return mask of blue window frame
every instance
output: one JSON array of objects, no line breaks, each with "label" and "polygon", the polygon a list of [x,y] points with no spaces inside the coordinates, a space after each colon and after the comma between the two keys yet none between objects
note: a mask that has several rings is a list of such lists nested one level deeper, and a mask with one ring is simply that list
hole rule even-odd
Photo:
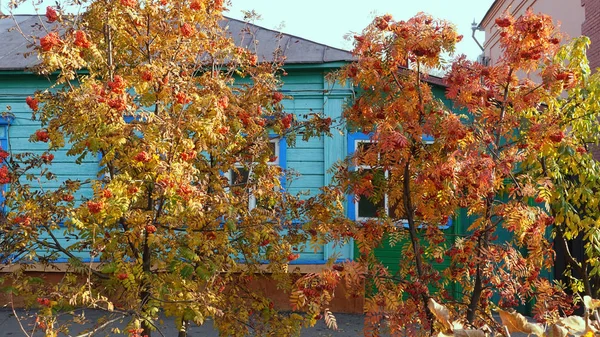
[{"label": "blue window frame", "polygon": [[[0,145],[3,150],[9,152],[9,145],[8,141],[9,133],[9,129],[8,131],[10,125],[13,120],[13,116],[0,116]],[[4,193],[6,190],[6,185],[2,185],[0,193],[0,204],[4,205],[5,196],[4,198]],[[0,165],[4,165],[1,162]]]},{"label": "blue window frame", "polygon": [[[354,195],[349,195],[347,202],[347,215],[349,219],[356,221],[371,219],[376,217],[373,211],[379,209],[384,209],[387,214],[390,209],[388,204],[387,195],[384,196],[384,200],[376,204],[366,199],[362,200]],[[347,150],[348,155],[353,155],[361,144],[372,142],[372,134],[356,133],[348,133]],[[433,136],[429,135],[424,135],[423,140],[425,144],[432,144],[434,140]],[[452,224],[452,218],[450,218],[447,224],[439,226],[442,229],[448,229]],[[398,225],[402,225],[406,228],[408,224],[405,220],[402,219],[397,222]],[[367,166],[351,167],[352,170],[359,169],[371,169]],[[384,173],[387,178],[387,172]]]}]

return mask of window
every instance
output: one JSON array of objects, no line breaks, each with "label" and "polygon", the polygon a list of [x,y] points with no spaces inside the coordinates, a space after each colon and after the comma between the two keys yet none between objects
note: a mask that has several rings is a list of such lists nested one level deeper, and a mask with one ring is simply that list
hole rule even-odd
[{"label": "window", "polygon": [[[383,213],[395,217],[395,212],[397,205],[391,204],[386,193],[382,200],[375,202],[367,198],[353,195],[349,197],[347,205],[348,217],[352,220],[360,221],[377,218]],[[348,136],[347,152],[350,155],[357,151],[366,151],[372,142],[370,134],[356,133],[350,133]],[[374,181],[388,179],[388,172],[381,169],[377,169],[370,166],[358,163],[353,169],[363,171],[361,172],[370,171]],[[425,145],[433,144],[434,140],[432,135],[423,135],[423,140]],[[407,226],[407,221],[404,219],[399,219],[396,224],[399,225]],[[452,219],[449,219],[448,223],[439,227],[442,229],[448,228],[452,223]]]},{"label": "window", "polygon": [[[252,179],[252,164],[250,167],[240,164],[236,164],[236,168],[229,171],[228,174],[228,179],[233,192],[237,190],[241,193],[248,193],[249,197],[248,202],[248,209],[251,210],[259,206],[263,208],[267,208],[271,207],[268,200],[258,200],[247,187],[249,179]],[[271,139],[269,145],[271,154],[270,157],[271,159],[268,163],[269,166],[279,166],[283,169],[285,169],[286,159],[286,146],[285,139]],[[281,184],[284,186],[285,180],[282,176]]]},{"label": "window", "polygon": [[[369,198],[361,196],[354,196],[355,220],[365,220],[379,217],[382,210],[385,214],[389,214],[387,193],[381,200],[375,201]],[[362,172],[363,175],[371,175],[371,180],[377,182],[387,179],[388,173],[380,169],[373,169],[371,166],[360,163],[353,168],[356,170]],[[355,151],[362,151],[360,152],[368,151],[372,146],[373,142],[369,140],[356,139],[354,144]]]},{"label": "window", "polygon": [[[364,220],[378,218],[382,213],[387,214],[393,213],[393,207],[390,207],[387,195],[384,195],[382,199],[375,201],[367,197],[353,196],[349,197],[348,206],[349,218],[353,220]],[[357,151],[367,151],[373,143],[370,139],[370,135],[366,135],[361,133],[349,134],[348,141],[348,153],[351,154]],[[388,176],[388,172],[381,169],[377,169],[362,163],[358,163],[353,169],[361,172],[365,175],[370,175],[372,180],[377,182],[387,180]]]},{"label": "window", "polygon": [[8,151],[8,128],[13,119],[13,117],[4,117],[0,116],[0,144],[2,148],[6,151]]}]

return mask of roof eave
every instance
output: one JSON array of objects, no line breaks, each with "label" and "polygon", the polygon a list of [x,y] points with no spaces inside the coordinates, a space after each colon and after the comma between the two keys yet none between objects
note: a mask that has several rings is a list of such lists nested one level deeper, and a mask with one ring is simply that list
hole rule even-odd
[{"label": "roof eave", "polygon": [[492,12],[493,9],[499,4],[500,0],[495,0],[492,4],[488,9],[486,13],[479,23],[478,27],[483,27],[483,22],[488,19],[488,17]]},{"label": "roof eave", "polygon": [[444,87],[446,87],[448,86],[444,79],[440,77],[434,76],[429,75],[428,77],[424,79],[428,83]]}]

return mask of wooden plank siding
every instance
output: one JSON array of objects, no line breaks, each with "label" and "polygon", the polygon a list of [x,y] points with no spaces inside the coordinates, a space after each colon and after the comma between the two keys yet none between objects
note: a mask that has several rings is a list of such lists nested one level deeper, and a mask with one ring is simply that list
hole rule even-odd
[{"label": "wooden plank siding", "polygon": [[[48,144],[41,142],[31,142],[30,138],[33,133],[40,128],[40,122],[32,120],[32,112],[25,102],[26,96],[33,96],[36,90],[44,90],[52,84],[50,80],[46,78],[29,74],[0,74],[0,111],[9,111],[15,116],[8,129],[8,151],[14,154],[28,152],[39,155],[48,150]],[[56,174],[56,179],[51,181],[43,180],[42,182],[45,189],[57,188],[62,182],[68,179],[78,179],[82,180],[95,178],[98,171],[97,158],[89,158],[80,165],[75,165],[75,157],[67,156],[67,150],[60,150],[51,152],[55,156],[50,170]],[[82,197],[88,197],[92,195],[91,186],[83,186],[78,195],[80,201]],[[35,182],[30,185],[38,184]]]},{"label": "wooden plank siding", "polygon": [[[52,84],[50,80],[46,78],[23,73],[24,74],[0,74],[0,112],[8,111],[15,116],[8,129],[8,151],[12,154],[23,153],[27,152],[39,155],[48,150],[48,144],[41,142],[31,142],[30,138],[41,126],[39,121],[32,120],[32,112],[25,102],[26,96],[33,96],[36,90],[44,90]],[[58,188],[64,181],[77,179],[82,181],[96,178],[98,171],[98,159],[91,156],[85,159],[81,165],[76,165],[74,156],[67,156],[66,149],[51,152],[55,157],[49,169],[56,175],[56,179],[48,180],[43,178],[38,181],[27,181],[22,178],[22,183],[29,184],[34,192],[40,191],[42,187],[46,191]],[[74,194],[76,200],[82,201],[92,196],[93,192],[90,185],[82,185],[80,190]],[[63,230],[59,229],[53,232],[61,242],[71,246],[75,240],[64,238]],[[73,253],[85,261],[89,261],[90,257],[89,251],[82,251]],[[41,257],[46,256],[48,252],[40,248],[36,253]],[[61,256],[58,261],[66,261],[66,256]],[[34,174],[40,169],[29,171]]]},{"label": "wooden plank siding", "polygon": [[[300,175],[288,187],[288,192],[295,193],[307,192],[307,196],[313,196],[319,193],[319,189],[331,181],[331,174],[327,172],[336,161],[344,159],[345,137],[334,130],[332,137],[326,137],[312,138],[304,142],[300,136],[297,137],[295,146],[287,149],[287,169]],[[283,81],[282,92],[294,99],[284,101],[284,107],[287,112],[294,113],[298,120],[303,120],[313,113],[318,113],[337,120],[341,115],[343,102],[350,97],[351,91],[344,91],[335,94],[331,92],[332,86],[325,80],[326,70],[320,69],[312,72],[300,71],[290,71]],[[353,258],[353,243],[336,248],[328,244],[319,251],[320,257],[309,263],[323,263],[330,258],[344,260]],[[299,262],[308,261],[308,252],[302,251]]]},{"label": "wooden plank siding", "polygon": [[[40,126],[39,122],[32,120],[32,113],[25,101],[26,96],[32,96],[36,90],[44,90],[52,84],[48,79],[30,74],[7,73],[0,73],[0,111],[6,111],[8,106],[15,117],[9,128],[9,149],[13,154],[27,152],[41,154],[48,149],[46,143],[29,141],[30,137]],[[333,138],[315,137],[303,142],[301,134],[297,138],[295,146],[286,148],[286,169],[301,174],[286,187],[290,193],[306,192],[309,196],[316,195],[321,187],[330,181],[331,177],[327,172],[331,165],[344,157],[345,136],[337,134]],[[312,113],[322,113],[329,117],[337,118],[341,115],[342,103],[349,95],[349,91],[334,95],[323,92],[331,87],[325,80],[325,73],[330,70],[321,66],[314,68],[308,65],[304,67],[295,66],[282,80],[284,84],[280,91],[290,98],[283,101],[285,111],[296,115],[298,120],[302,120]],[[80,164],[75,164],[75,157],[67,156],[65,149],[53,152],[55,157],[51,169],[57,176],[53,181],[43,181],[44,189],[56,188],[66,179],[95,179],[98,172],[98,158],[91,155]],[[331,247],[307,247],[301,247],[300,258],[293,264],[322,264],[332,255],[344,259],[351,259],[353,254],[352,245],[347,245],[340,250],[335,250]],[[83,201],[92,196],[92,189],[87,184],[76,196],[77,200]],[[86,260],[90,257],[86,251],[76,254]],[[62,230],[57,230],[56,234],[64,241]],[[248,81],[240,79],[237,84]],[[38,182],[31,182],[32,187]],[[39,254],[46,254],[41,249]]]}]

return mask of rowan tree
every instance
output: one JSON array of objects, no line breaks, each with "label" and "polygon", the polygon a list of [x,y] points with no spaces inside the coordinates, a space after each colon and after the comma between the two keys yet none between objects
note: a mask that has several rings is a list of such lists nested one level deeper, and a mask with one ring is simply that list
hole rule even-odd
[{"label": "rowan tree", "polygon": [[[498,20],[503,54],[495,65],[486,66],[460,57],[453,62],[446,77],[447,97],[454,101],[456,113],[434,98],[426,80],[429,69],[444,66],[443,52],[452,52],[455,42],[460,39],[449,24],[422,14],[405,21],[395,21],[388,15],[376,18],[355,40],[356,62],[346,67],[341,75],[357,86],[360,92],[344,113],[350,132],[357,131],[368,135],[368,141],[345,162],[338,165],[335,183],[311,201],[315,210],[309,226],[328,240],[354,240],[361,254],[357,261],[335,266],[320,277],[310,275],[307,280],[319,279],[325,286],[325,292],[306,292],[306,288],[319,282],[299,280],[291,302],[316,311],[325,306],[336,285],[343,279],[357,287],[366,282],[367,296],[365,306],[367,335],[380,335],[382,328],[400,336],[408,330],[412,335],[454,332],[451,324],[440,319],[440,312],[446,317],[453,316],[467,328],[484,327],[503,334],[505,329],[492,319],[492,310],[504,310],[533,301],[534,318],[547,323],[561,323],[560,316],[572,313],[574,300],[544,275],[554,262],[553,242],[568,247],[565,241],[581,235],[587,239],[585,261],[577,261],[569,255],[571,268],[585,277],[573,284],[574,290],[583,290],[591,297],[597,296],[588,276],[597,275],[596,263],[599,250],[594,242],[597,231],[597,167],[586,147],[598,141],[598,78],[590,74],[585,57],[587,38],[578,38],[560,47],[562,37],[548,16],[529,13],[517,19],[508,15]],[[346,220],[345,214],[331,206],[342,202],[346,198],[367,199],[379,211],[370,219]],[[384,239],[403,246],[399,271],[393,274],[375,257],[374,250]],[[442,227],[460,211],[470,216],[467,232],[453,240],[445,239]],[[433,264],[449,261],[449,267],[438,272]],[[448,291],[451,284],[460,286],[458,292]],[[433,303],[446,304],[441,312]]]},{"label": "rowan tree", "polygon": [[[561,46],[563,35],[553,26],[551,17],[529,11],[517,20],[508,15],[497,20],[501,35],[502,57],[495,65],[485,66],[462,60],[455,63],[448,77],[448,96],[475,116],[474,134],[486,144],[465,152],[467,156],[478,153],[491,159],[490,172],[495,178],[493,192],[495,196],[504,194],[500,201],[490,195],[484,201],[480,199],[480,210],[469,206],[471,213],[487,214],[488,224],[477,223],[473,227],[483,231],[475,247],[480,256],[496,258],[487,248],[495,229],[500,226],[509,232],[513,247],[507,247],[501,255],[505,262],[494,268],[500,273],[486,277],[484,268],[478,268],[466,319],[473,321],[478,307],[482,305],[481,295],[486,287],[498,290],[501,295],[499,306],[523,304],[531,297],[536,298],[533,311],[537,319],[546,322],[555,322],[560,314],[569,314],[573,310],[568,297],[561,293],[564,287],[555,288],[540,275],[540,271],[552,267],[555,257],[553,246],[564,246],[571,267],[580,272],[581,280],[573,283],[573,292],[597,298],[589,283],[590,276],[595,275],[586,260],[595,260],[600,251],[588,242],[586,249],[587,258],[576,264],[564,240],[582,235],[588,237],[598,230],[590,218],[597,219],[597,213],[591,213],[588,209],[594,202],[587,198],[597,194],[596,179],[597,165],[587,150],[588,146],[598,142],[598,129],[596,107],[598,103],[597,76],[591,76],[585,53],[590,40],[584,37],[574,39]],[[517,257],[516,264],[509,263],[505,254]]]},{"label": "rowan tree", "polygon": [[[362,280],[367,279],[367,297],[365,305],[367,335],[378,335],[383,319],[388,320],[391,333],[404,333],[405,328],[415,328],[410,332],[414,334],[432,329],[433,317],[427,307],[430,298],[442,298],[447,295],[447,282],[433,266],[435,262],[443,259],[447,246],[441,226],[445,226],[458,206],[458,199],[455,195],[454,162],[460,144],[467,135],[467,129],[461,122],[460,118],[434,97],[426,76],[429,70],[441,67],[444,53],[453,53],[455,43],[461,39],[450,24],[421,13],[406,21],[395,21],[388,15],[376,18],[360,35],[355,36],[355,54],[358,60],[344,69],[341,75],[360,89],[357,100],[349,103],[343,115],[348,126],[347,132],[361,132],[369,137],[367,142],[362,143],[347,162],[339,164],[333,188],[313,200],[314,220],[310,225],[334,239],[353,238],[360,251],[358,262],[336,267],[338,272],[360,289]],[[328,205],[346,195],[377,209],[377,215],[354,222],[345,219],[345,214]],[[404,247],[398,273],[393,274],[375,257],[375,250],[385,239]]]},{"label": "rowan tree", "polygon": [[[274,142],[303,128],[305,135],[320,134],[329,127],[327,121],[318,117],[299,123],[283,110],[280,91],[281,59],[276,49],[272,60],[260,60],[253,51],[236,46],[220,23],[224,6],[221,0],[84,1],[84,15],[67,14],[60,6],[47,7],[45,18],[41,16],[42,36],[31,36],[40,62],[34,71],[51,79],[53,86],[26,99],[35,119],[42,123],[30,141],[48,144],[48,151],[41,156],[19,153],[1,155],[6,164],[2,182],[9,184],[6,195],[7,235],[17,239],[29,258],[12,262],[20,267],[13,275],[13,290],[39,303],[39,323],[50,337],[62,328],[55,325],[56,312],[76,307],[92,307],[132,318],[127,327],[130,336],[149,336],[156,327],[159,311],[175,318],[182,337],[190,323],[201,324],[210,316],[222,334],[241,336],[249,333],[287,335],[298,331],[302,316],[278,314],[267,295],[251,286],[254,276],[269,273],[285,289],[291,287],[291,276],[287,272],[289,262],[299,257],[294,248],[307,240],[307,234],[292,222],[302,212],[299,197],[286,193],[281,186],[286,178],[273,153]],[[66,180],[56,188],[47,188],[43,183],[57,179],[52,166],[53,152],[64,148],[76,163],[99,157],[98,177],[90,181]],[[60,256],[68,258],[66,277],[58,285],[41,285],[26,273],[32,261],[53,267]],[[91,186],[93,194],[80,193],[83,186]]]}]

